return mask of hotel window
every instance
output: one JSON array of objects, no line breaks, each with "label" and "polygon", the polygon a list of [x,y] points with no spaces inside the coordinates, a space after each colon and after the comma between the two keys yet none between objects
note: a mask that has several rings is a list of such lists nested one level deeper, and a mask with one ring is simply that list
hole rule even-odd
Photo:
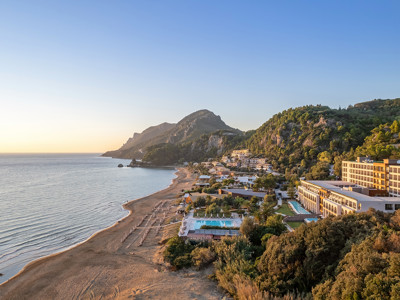
[{"label": "hotel window", "polygon": [[391,204],[385,204],[385,210],[393,210],[393,205]]},{"label": "hotel window", "polygon": [[395,210],[396,210],[400,209],[400,204],[395,204]]}]

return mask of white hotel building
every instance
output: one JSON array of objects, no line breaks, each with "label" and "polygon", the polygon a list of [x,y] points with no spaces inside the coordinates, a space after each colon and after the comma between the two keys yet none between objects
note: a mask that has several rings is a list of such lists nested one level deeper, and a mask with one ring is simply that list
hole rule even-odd
[{"label": "white hotel building", "polygon": [[366,211],[370,208],[386,212],[393,212],[400,208],[400,161],[387,159],[382,162],[375,162],[366,158],[357,158],[357,161],[342,161],[342,175],[343,181],[302,181],[298,189],[299,200],[305,208],[314,213],[320,214],[324,217],[330,215],[339,215],[357,212],[362,212]]}]

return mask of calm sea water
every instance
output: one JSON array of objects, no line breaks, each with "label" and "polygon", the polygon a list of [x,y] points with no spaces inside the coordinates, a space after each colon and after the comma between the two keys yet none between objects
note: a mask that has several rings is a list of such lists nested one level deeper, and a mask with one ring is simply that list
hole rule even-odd
[{"label": "calm sea water", "polygon": [[28,263],[36,259],[65,249],[85,240],[98,231],[112,225],[117,221],[129,213],[120,206],[126,202],[150,194],[167,187],[175,176],[173,170],[144,169],[140,168],[116,168],[119,163],[127,165],[130,161],[100,157],[96,154],[38,154],[30,155],[14,154],[10,155],[0,154],[0,274],[0,283],[5,281],[17,273]]}]

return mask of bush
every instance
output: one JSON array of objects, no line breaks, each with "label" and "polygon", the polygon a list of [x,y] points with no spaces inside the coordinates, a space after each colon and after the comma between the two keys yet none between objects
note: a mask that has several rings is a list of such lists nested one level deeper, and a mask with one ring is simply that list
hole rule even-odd
[{"label": "bush", "polygon": [[199,269],[200,269],[207,266],[214,261],[216,257],[214,252],[213,252],[208,248],[203,248],[197,247],[191,252],[192,260],[192,264]]},{"label": "bush", "polygon": [[214,194],[216,193],[216,189],[215,189],[211,187],[212,188],[203,188],[202,192],[205,193],[210,194]]},{"label": "bush", "polygon": [[264,247],[266,247],[266,244],[271,237],[274,236],[274,235],[270,233],[266,233],[261,239],[261,242]]},{"label": "bush", "polygon": [[203,197],[198,197],[194,203],[193,202],[195,208],[200,207],[204,207],[206,204],[206,199]]},{"label": "bush", "polygon": [[187,253],[182,256],[177,257],[174,261],[174,263],[173,265],[178,269],[191,267],[192,263],[192,258],[190,254]]},{"label": "bush", "polygon": [[191,263],[191,257],[190,253],[193,251],[194,246],[190,244],[186,244],[184,240],[178,236],[171,238],[167,243],[167,247],[164,252],[164,259],[172,265],[178,269],[185,267],[190,267]]}]

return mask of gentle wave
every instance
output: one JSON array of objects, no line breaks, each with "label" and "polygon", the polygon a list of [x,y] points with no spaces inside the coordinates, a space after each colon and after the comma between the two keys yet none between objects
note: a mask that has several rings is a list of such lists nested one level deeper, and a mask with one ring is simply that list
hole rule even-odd
[{"label": "gentle wave", "polygon": [[76,155],[56,154],[58,155],[0,155],[0,273],[4,274],[0,279],[0,283],[15,275],[25,264],[36,259],[68,248],[87,239],[96,232],[112,225],[118,220],[125,216],[129,213],[122,208],[122,204],[130,200],[142,197],[167,187],[174,177],[174,171],[133,168],[116,168],[119,163],[126,165],[129,161],[106,158],[102,158],[92,154]]}]

